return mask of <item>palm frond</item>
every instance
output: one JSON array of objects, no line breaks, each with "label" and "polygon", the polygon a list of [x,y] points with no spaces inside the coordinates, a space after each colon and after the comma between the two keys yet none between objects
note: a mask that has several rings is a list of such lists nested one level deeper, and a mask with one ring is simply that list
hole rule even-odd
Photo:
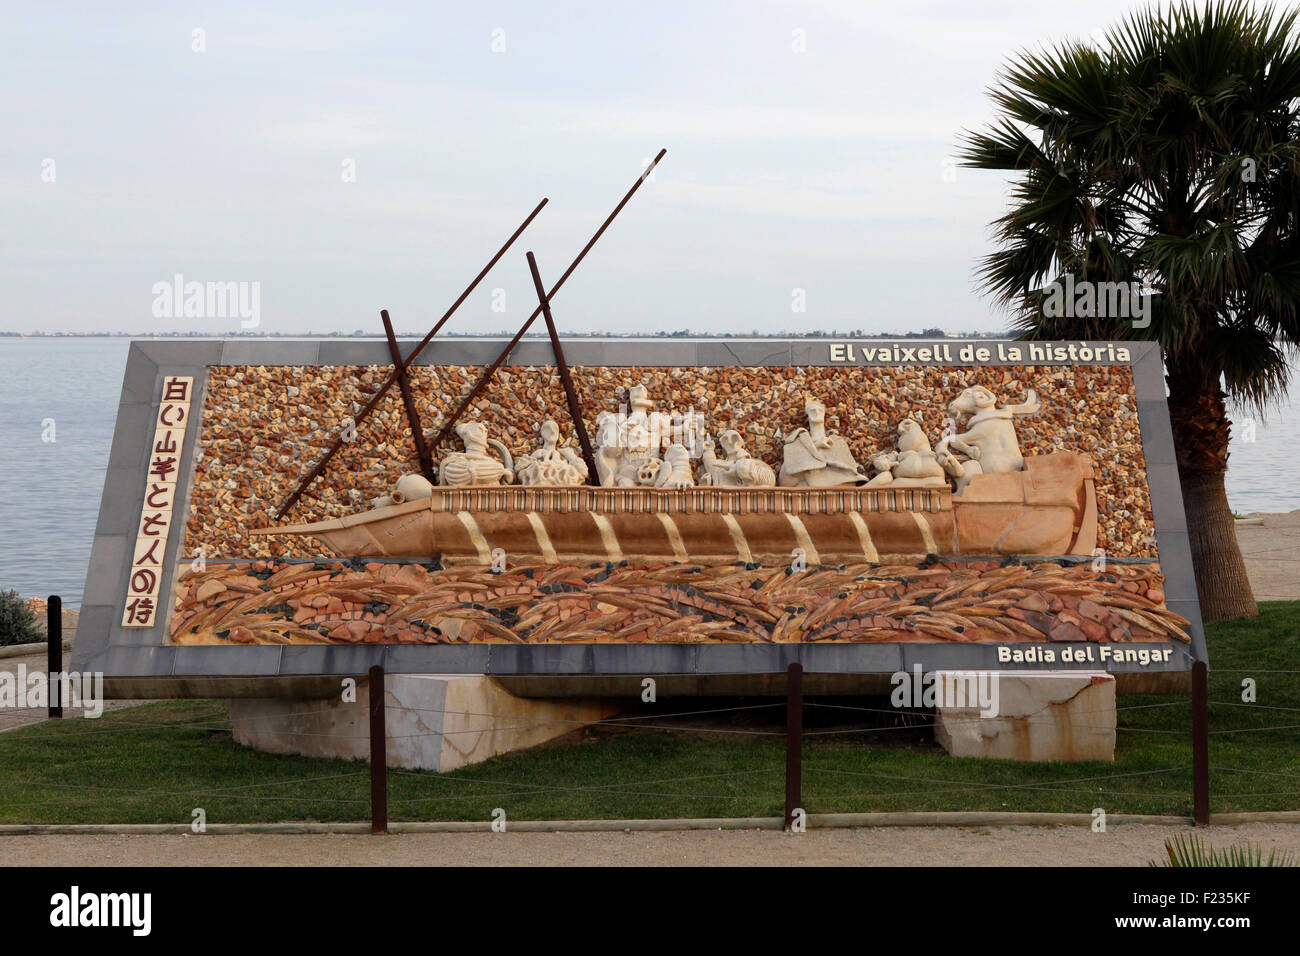
[{"label": "palm frond", "polygon": [[[965,134],[961,161],[968,166],[1013,172],[1009,210],[992,224],[998,248],[980,261],[976,279],[1000,303],[1011,308],[1016,331],[1027,337],[1079,337],[1085,335],[1159,340],[1170,363],[1211,377],[1238,400],[1258,404],[1286,389],[1286,356],[1300,345],[1300,49],[1297,11],[1255,6],[1244,0],[1218,0],[1202,6],[1186,2],[1134,12],[1111,28],[1100,46],[1071,42],[1017,54],[1000,74],[991,95],[998,113],[987,129]],[[1046,314],[1047,289],[1065,274],[1078,281],[1139,281],[1152,291],[1150,324],[1143,328],[1114,315],[1071,318]]]},{"label": "palm frond", "polygon": [[1247,843],[1217,848],[1205,841],[1197,834],[1180,834],[1165,840],[1166,860],[1151,860],[1150,867],[1291,867],[1300,866],[1300,860],[1290,851],[1271,848],[1266,853],[1261,846]]}]

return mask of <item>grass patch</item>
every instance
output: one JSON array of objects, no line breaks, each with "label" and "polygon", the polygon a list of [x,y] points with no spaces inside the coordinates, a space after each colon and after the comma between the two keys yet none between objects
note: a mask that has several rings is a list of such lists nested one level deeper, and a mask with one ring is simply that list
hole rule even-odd
[{"label": "grass patch", "polygon": [[[69,719],[0,734],[0,823],[189,823],[192,810],[202,806],[209,822],[346,821],[367,818],[369,773],[365,763],[268,754],[235,745],[221,701],[171,701],[107,713],[97,721]],[[783,810],[784,774],[783,712],[780,707],[673,721],[673,730],[595,727],[551,744],[445,774],[391,771],[389,814],[393,820],[487,820],[498,806],[512,819],[776,816]],[[1119,701],[1119,730],[1115,763],[1040,764],[950,759],[934,744],[929,729],[902,715],[822,707],[808,708],[804,793],[809,813],[891,810],[995,810],[1191,814],[1190,702],[1186,697],[1123,695]],[[1300,673],[1267,673],[1300,669],[1300,601],[1262,604],[1260,618],[1209,627],[1212,807],[1215,811],[1300,809]],[[813,702],[881,708],[883,702],[814,698]],[[1255,680],[1257,703],[1242,704],[1242,681]],[[662,705],[668,711],[705,709],[684,701]]]}]

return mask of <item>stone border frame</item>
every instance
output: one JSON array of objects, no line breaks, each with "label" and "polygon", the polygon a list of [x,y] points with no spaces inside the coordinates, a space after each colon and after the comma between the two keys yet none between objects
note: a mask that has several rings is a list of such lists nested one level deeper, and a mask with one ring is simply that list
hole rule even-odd
[{"label": "stone border frame", "polygon": [[[376,663],[392,673],[484,673],[504,675],[595,675],[750,674],[779,672],[795,661],[812,673],[887,674],[921,665],[923,669],[997,669],[996,644],[890,643],[869,644],[581,645],[328,645],[180,646],[165,644],[165,626],[128,630],[120,625],[132,543],[142,505],[149,439],[164,375],[194,375],[197,402],[204,400],[209,365],[392,365],[386,341],[353,339],[191,340],[152,339],[131,342],[89,567],[72,664],[75,670],[102,672],[109,678],[200,679],[211,692],[214,679],[284,678],[363,674]],[[1111,673],[1188,672],[1194,660],[1208,660],[1168,413],[1161,354],[1155,342],[1123,342],[1130,351],[1136,403],[1167,605],[1190,621],[1191,648],[1175,641],[1170,661],[1143,667],[1136,663],[1110,663]],[[938,343],[929,339],[769,338],[754,339],[572,338],[564,343],[570,365],[687,366],[843,366],[830,360],[830,345],[898,343],[916,349]],[[416,364],[487,365],[498,355],[506,339],[445,337],[431,342]],[[186,481],[177,496],[176,513],[187,517],[201,416],[191,416],[181,466]],[[530,339],[518,344],[507,364],[554,366],[549,341]],[[167,545],[163,593],[170,600],[185,520]],[[997,339],[943,339],[955,355],[966,344],[996,349]],[[913,364],[956,366],[993,363],[933,362]],[[1054,668],[1098,669],[1096,665],[1056,664]],[[1133,644],[1124,647],[1167,648],[1169,643]],[[1055,360],[1036,364],[1101,364]],[[1109,343],[1075,342],[1095,348]],[[860,365],[891,366],[874,360]]]}]

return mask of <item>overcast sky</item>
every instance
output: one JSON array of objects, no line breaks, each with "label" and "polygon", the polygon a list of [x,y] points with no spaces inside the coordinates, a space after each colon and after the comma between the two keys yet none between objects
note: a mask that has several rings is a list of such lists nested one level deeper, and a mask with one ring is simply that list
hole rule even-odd
[{"label": "overcast sky", "polygon": [[238,317],[155,317],[156,282],[258,282],[260,330],[282,333],[379,330],[378,311],[389,308],[399,330],[425,332],[543,195],[551,202],[456,316],[449,330],[516,328],[536,304],[523,253],[534,249],[544,277],[556,278],[661,146],[668,156],[554,300],[561,330],[813,331],[997,330],[1005,323],[973,281],[977,260],[990,249],[988,224],[1006,205],[1000,175],[949,167],[960,132],[991,120],[987,86],[1016,50],[1095,34],[1135,5],[1127,2],[1034,0],[886,3],[846,0],[791,2],[413,3],[372,9],[315,0],[299,4],[28,4],[0,18],[0,330],[238,331]]}]

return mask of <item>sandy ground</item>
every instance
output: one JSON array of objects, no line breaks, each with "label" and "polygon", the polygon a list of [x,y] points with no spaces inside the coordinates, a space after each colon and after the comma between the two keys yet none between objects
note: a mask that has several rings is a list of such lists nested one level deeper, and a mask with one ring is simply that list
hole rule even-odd
[{"label": "sandy ground", "polygon": [[1259,601],[1300,600],[1300,510],[1284,514],[1256,514],[1247,516],[1251,519],[1262,519],[1262,525],[1237,523],[1237,536],[1255,598]]},{"label": "sandy ground", "polygon": [[[123,866],[152,865],[373,865],[510,866],[516,865],[677,866],[821,865],[825,866],[1002,865],[1143,866],[1164,855],[1164,840],[1190,828],[1124,824],[1096,834],[1084,827],[946,828],[879,828],[848,830],[813,830],[800,835],[768,831],[707,831],[627,833],[502,833],[370,835],[273,835],[147,836],[69,835],[0,837],[0,860],[4,865]],[[1232,828],[1214,827],[1198,832],[1216,847],[1246,842],[1300,852],[1300,825],[1250,824]]]}]

